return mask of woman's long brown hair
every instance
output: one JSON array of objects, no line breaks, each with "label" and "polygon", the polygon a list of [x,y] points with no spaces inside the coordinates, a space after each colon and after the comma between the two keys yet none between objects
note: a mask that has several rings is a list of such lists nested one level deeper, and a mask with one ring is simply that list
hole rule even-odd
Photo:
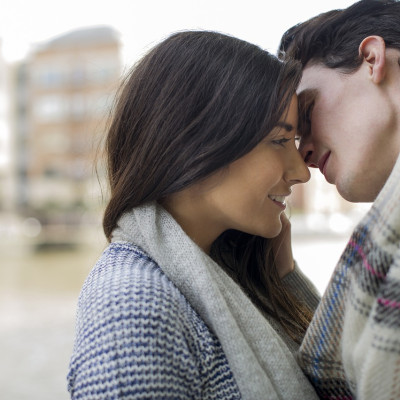
[{"label": "woman's long brown hair", "polygon": [[[255,45],[220,33],[203,31],[187,31],[172,35],[152,49],[131,71],[122,85],[106,140],[106,151],[110,198],[104,214],[103,227],[109,242],[120,217],[130,209],[150,201],[158,201],[203,179],[249,152],[270,132],[288,106],[299,82],[300,72],[298,64],[284,63]],[[302,336],[311,318],[311,312],[288,293],[278,276],[271,251],[272,241],[239,232],[229,231],[216,240],[212,249],[213,258],[238,281],[260,309],[278,318],[289,334],[297,341]]]}]

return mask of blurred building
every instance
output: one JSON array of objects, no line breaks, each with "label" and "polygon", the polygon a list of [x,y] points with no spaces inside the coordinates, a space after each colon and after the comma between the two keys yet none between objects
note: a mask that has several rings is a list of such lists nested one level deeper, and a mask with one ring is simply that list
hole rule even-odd
[{"label": "blurred building", "polygon": [[79,226],[83,219],[96,214],[102,204],[99,184],[96,177],[95,162],[101,140],[103,138],[109,112],[122,70],[120,51],[121,44],[118,33],[110,27],[101,26],[72,31],[42,44],[35,49],[26,60],[14,69],[14,94],[13,139],[16,157],[15,166],[15,202],[18,212],[28,218],[33,218],[39,222],[42,228],[41,235],[52,241],[60,228]]},{"label": "blurred building", "polygon": [[9,129],[9,107],[8,109],[9,88],[8,81],[9,69],[4,59],[2,49],[2,42],[0,38],[0,214],[7,212],[12,206],[12,199],[11,195],[12,190],[11,186],[12,182],[9,171],[10,171],[10,152]]}]

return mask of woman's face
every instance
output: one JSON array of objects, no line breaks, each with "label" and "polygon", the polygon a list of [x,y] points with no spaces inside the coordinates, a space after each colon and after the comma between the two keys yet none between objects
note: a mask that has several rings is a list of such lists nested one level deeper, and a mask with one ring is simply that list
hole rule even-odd
[{"label": "woman's face", "polygon": [[281,216],[286,207],[285,199],[291,192],[291,185],[308,181],[310,176],[309,171],[296,147],[295,138],[297,134],[298,114],[297,96],[294,96],[288,109],[281,118],[277,125],[254,149],[219,172],[208,178],[200,184],[184,189],[190,193],[177,194],[177,198],[186,202],[187,211],[183,203],[174,215],[173,207],[166,207],[181,225],[188,235],[204,249],[208,248],[219,235],[226,230],[233,229],[268,238],[276,237],[282,229]]}]

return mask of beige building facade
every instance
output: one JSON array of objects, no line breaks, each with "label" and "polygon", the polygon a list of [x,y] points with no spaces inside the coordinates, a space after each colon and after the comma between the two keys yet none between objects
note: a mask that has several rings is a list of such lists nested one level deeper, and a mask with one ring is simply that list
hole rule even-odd
[{"label": "beige building facade", "polygon": [[121,75],[120,39],[118,33],[109,27],[101,26],[69,32],[39,46],[30,55],[16,70],[15,75],[16,88],[15,127],[15,140],[17,151],[17,200],[19,212],[37,219],[44,228],[59,225],[79,225],[83,218],[90,218],[101,206],[101,193],[97,179],[95,166],[96,158],[99,154],[99,147],[104,136],[108,116]]}]

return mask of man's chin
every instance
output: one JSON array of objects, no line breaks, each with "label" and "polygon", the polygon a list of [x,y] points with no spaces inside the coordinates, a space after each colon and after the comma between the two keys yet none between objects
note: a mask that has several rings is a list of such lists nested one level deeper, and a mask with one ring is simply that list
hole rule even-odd
[{"label": "man's chin", "polygon": [[362,187],[358,187],[357,185],[345,184],[338,183],[336,183],[336,188],[338,192],[342,198],[349,202],[356,203],[367,203],[375,201],[376,198],[380,190],[375,190],[372,188],[365,185]]}]

